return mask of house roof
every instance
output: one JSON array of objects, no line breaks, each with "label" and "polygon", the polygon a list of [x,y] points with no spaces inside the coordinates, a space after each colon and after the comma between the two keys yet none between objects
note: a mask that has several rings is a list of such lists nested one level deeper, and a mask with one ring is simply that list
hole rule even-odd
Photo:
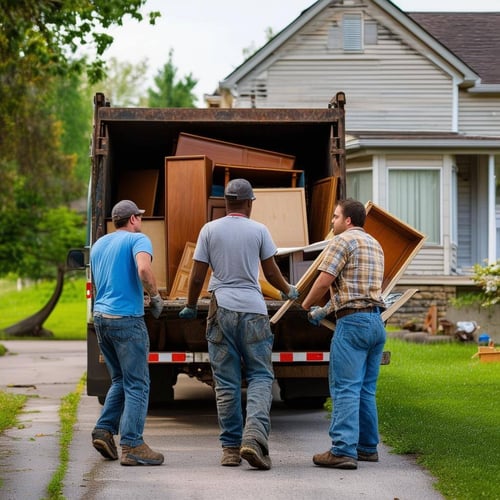
[{"label": "house roof", "polygon": [[483,12],[479,13],[469,12],[413,12],[407,14],[416,22],[469,66],[481,77],[482,84],[500,84],[500,64],[498,64],[498,56],[500,52],[500,12]]},{"label": "house roof", "polygon": [[[500,45],[500,13],[462,13],[466,16],[470,16],[470,25],[466,20],[452,28],[447,25],[448,19],[443,16],[449,16],[451,25],[452,16],[457,24],[461,13],[415,13],[410,15],[401,10],[389,0],[372,0],[374,4],[385,11],[389,17],[396,20],[411,33],[455,68],[463,75],[463,82],[472,85],[476,84],[480,68],[484,74],[482,83],[500,83],[500,79],[493,76],[494,71],[500,72],[500,68],[496,69],[486,68],[487,63],[496,59]],[[318,14],[330,5],[330,0],[317,0],[271,40],[246,60],[223,80],[219,82],[221,88],[231,88],[242,78],[274,54],[287,40],[301,29]],[[481,29],[480,17],[484,18],[490,14],[485,31]],[[474,57],[479,54],[478,68],[477,72],[472,64]],[[463,42],[453,43],[454,30],[459,32],[454,35]],[[468,35],[471,29],[474,36]]]},{"label": "house roof", "polygon": [[369,148],[420,148],[425,147],[429,149],[434,148],[441,149],[452,148],[456,150],[461,148],[465,148],[469,151],[473,149],[481,150],[490,152],[500,150],[500,136],[472,136],[449,132],[402,132],[380,131],[350,131],[346,137],[346,148],[349,152]]}]

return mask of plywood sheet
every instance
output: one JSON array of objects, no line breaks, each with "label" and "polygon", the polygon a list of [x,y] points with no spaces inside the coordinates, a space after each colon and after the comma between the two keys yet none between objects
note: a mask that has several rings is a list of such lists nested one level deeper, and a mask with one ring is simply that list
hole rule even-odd
[{"label": "plywood sheet", "polygon": [[[153,255],[152,268],[159,290],[166,289],[167,285],[166,270],[165,232],[165,224],[164,219],[154,218],[150,219],[144,218],[142,220],[142,232],[150,238],[153,248]],[[106,220],[107,232],[108,233],[115,231],[115,227],[111,220]]]},{"label": "plywood sheet", "polygon": [[134,201],[139,208],[145,210],[145,216],[150,217],[154,215],[154,211],[159,174],[158,170],[149,169],[145,170],[127,170],[121,177],[119,182],[117,195],[119,200],[128,199]]},{"label": "plywood sheet", "polygon": [[331,222],[336,202],[336,197],[338,181],[338,177],[329,177],[320,180],[314,183],[311,192],[311,199],[309,215],[309,220],[310,240],[312,243],[324,240],[331,229]]},{"label": "plywood sheet", "polygon": [[272,236],[275,243],[278,247],[296,247],[307,246],[309,242],[304,188],[261,188],[253,190],[257,200],[254,200],[251,214],[251,218],[265,224],[268,228]]}]

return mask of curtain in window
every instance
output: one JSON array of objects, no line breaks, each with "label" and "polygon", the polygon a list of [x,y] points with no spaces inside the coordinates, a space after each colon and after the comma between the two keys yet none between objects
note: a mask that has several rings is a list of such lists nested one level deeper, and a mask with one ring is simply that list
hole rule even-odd
[{"label": "curtain in window", "polygon": [[398,217],[427,236],[426,243],[440,244],[440,223],[441,219],[440,208],[440,174],[438,170],[406,170],[390,169],[389,174],[389,212]]},{"label": "curtain in window", "polygon": [[349,171],[346,177],[346,188],[347,196],[356,199],[364,204],[368,201],[373,200],[372,196],[372,171],[361,171],[357,172]]}]

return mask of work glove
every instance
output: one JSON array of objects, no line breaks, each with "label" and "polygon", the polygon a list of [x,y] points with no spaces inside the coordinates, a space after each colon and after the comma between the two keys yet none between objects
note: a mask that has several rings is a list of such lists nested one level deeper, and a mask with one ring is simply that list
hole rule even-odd
[{"label": "work glove", "polygon": [[195,319],[197,316],[197,306],[192,307],[187,305],[179,312],[179,317],[182,319]]},{"label": "work glove", "polygon": [[161,294],[157,294],[154,296],[150,297],[150,304],[149,304],[152,316],[157,320],[160,316],[163,309],[164,304],[163,300],[160,295]]},{"label": "work glove", "polygon": [[312,306],[308,312],[308,321],[315,326],[320,326],[321,320],[325,319],[329,312],[329,303],[323,307],[319,306]]},{"label": "work glove", "polygon": [[283,292],[280,292],[282,300],[288,300],[286,299],[292,300],[296,300],[299,296],[299,292],[296,286],[292,285],[289,285],[288,295]]}]

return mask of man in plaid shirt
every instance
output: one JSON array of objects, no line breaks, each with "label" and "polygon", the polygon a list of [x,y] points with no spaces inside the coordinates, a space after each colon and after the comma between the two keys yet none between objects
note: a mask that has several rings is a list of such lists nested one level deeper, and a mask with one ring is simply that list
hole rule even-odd
[{"label": "man in plaid shirt", "polygon": [[[318,268],[319,274],[302,304],[311,322],[316,325],[331,312],[335,314],[336,326],[330,349],[329,381],[333,410],[329,433],[333,444],[328,451],[314,455],[313,462],[319,466],[344,469],[357,469],[357,460],[376,462],[378,458],[377,446],[379,442],[376,400],[376,387],[386,335],[384,324],[380,314],[385,306],[381,295],[384,269],[384,255],[380,244],[363,229],[366,213],[364,205],[352,198],[338,202],[332,219],[334,236],[329,244],[323,261]],[[331,298],[324,307],[319,306],[329,293]]]}]

